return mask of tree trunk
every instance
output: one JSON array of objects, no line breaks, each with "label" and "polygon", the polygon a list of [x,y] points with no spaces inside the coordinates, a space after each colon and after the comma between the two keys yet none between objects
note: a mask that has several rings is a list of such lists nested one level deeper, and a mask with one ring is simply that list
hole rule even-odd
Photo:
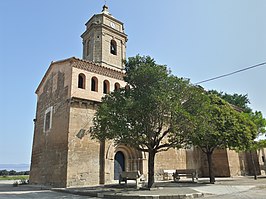
[{"label": "tree trunk", "polygon": [[101,141],[100,144],[99,162],[100,166],[99,165],[100,172],[99,170],[100,175],[100,179],[99,184],[105,184],[105,141]]},{"label": "tree trunk", "polygon": [[155,151],[149,151],[148,164],[148,188],[151,188],[154,183],[154,167],[155,153],[156,155]]},{"label": "tree trunk", "polygon": [[214,184],[215,180],[215,177],[213,172],[212,159],[212,154],[214,153],[210,152],[208,152],[206,153],[208,162],[209,173],[210,183],[213,184]]}]

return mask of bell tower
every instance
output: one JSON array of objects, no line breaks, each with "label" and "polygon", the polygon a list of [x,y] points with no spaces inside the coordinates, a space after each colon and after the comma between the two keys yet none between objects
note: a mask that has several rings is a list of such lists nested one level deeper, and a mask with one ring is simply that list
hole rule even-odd
[{"label": "bell tower", "polygon": [[104,4],[102,12],[91,17],[91,18],[86,24],[86,30],[81,36],[83,40],[83,59],[95,62],[103,66],[117,70],[121,70],[124,69],[124,61],[126,58],[126,48],[127,36],[124,32],[124,27],[123,23],[113,17],[109,12],[108,7]]}]

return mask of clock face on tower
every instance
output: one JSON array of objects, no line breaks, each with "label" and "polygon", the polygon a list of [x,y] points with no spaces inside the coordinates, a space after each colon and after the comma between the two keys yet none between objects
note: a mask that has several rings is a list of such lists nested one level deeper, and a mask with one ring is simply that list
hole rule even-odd
[{"label": "clock face on tower", "polygon": [[110,26],[113,28],[115,28],[115,24],[112,22],[110,22]]}]

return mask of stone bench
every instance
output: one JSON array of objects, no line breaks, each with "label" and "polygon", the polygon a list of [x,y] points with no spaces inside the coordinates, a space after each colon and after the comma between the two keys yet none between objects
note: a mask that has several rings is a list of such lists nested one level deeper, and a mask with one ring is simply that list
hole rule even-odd
[{"label": "stone bench", "polygon": [[142,182],[144,182],[144,178],[142,174],[141,175],[139,171],[124,171],[120,174],[119,179],[119,184],[121,184],[121,182],[125,182],[126,186],[127,184],[127,180],[135,180],[136,182],[136,188],[140,188],[142,186]]},{"label": "stone bench", "polygon": [[173,175],[174,174],[176,170],[163,170],[163,180],[168,180],[172,179]]},{"label": "stone bench", "polygon": [[173,174],[173,178],[175,182],[178,182],[179,181],[181,177],[191,177],[193,182],[196,181],[193,179],[197,179],[195,180],[198,181],[198,174],[196,169],[177,169]]}]

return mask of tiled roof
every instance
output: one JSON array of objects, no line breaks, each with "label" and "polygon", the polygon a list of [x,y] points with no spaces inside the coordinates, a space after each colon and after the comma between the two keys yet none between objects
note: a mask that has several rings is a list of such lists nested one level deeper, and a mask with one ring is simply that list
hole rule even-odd
[{"label": "tiled roof", "polygon": [[36,93],[38,92],[41,86],[46,79],[49,73],[53,66],[59,63],[68,62],[72,65],[70,66],[73,67],[81,69],[98,74],[117,79],[119,80],[123,80],[123,78],[125,75],[125,73],[121,70],[122,71],[117,70],[102,66],[96,63],[86,60],[81,59],[74,57],[70,57],[72,58],[69,58],[53,62],[51,62],[51,63],[45,74],[36,90],[35,94]]}]

